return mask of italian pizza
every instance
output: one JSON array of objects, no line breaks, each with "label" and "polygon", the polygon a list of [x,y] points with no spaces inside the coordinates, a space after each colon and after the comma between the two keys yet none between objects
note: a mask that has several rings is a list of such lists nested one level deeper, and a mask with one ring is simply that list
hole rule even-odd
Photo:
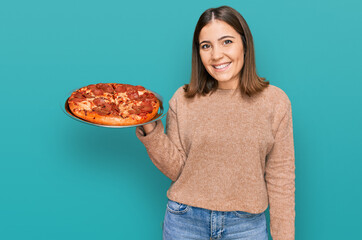
[{"label": "italian pizza", "polygon": [[155,94],[141,86],[136,86],[128,84],[114,83],[100,83],[89,85],[76,90],[70,96],[67,101],[70,111],[77,117],[92,123],[116,126],[127,126],[145,123],[151,120],[157,115],[160,105],[160,100],[155,95]]}]

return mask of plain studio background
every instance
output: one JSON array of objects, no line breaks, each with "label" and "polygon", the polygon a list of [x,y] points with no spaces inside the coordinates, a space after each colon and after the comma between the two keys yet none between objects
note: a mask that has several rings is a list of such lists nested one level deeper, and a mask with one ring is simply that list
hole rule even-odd
[{"label": "plain studio background", "polygon": [[134,128],[120,129],[99,128],[72,120],[61,111],[60,104],[71,90],[91,83],[104,82],[119,82],[144,85],[164,97],[166,103],[178,87],[189,81],[191,62],[191,44],[193,31],[200,14],[208,8],[227,4],[241,12],[250,26],[255,42],[258,73],[286,92],[292,103],[296,160],[296,240],[356,239],[360,236],[362,191],[360,185],[362,181],[361,169],[362,101],[361,45],[362,5],[360,1],[313,0],[297,1],[284,0],[178,1],[73,1],[17,0],[0,2],[1,153],[0,168],[0,239],[10,240],[119,239],[161,239],[161,228],[166,206],[166,192],[170,182],[150,161],[144,147],[136,137]]}]

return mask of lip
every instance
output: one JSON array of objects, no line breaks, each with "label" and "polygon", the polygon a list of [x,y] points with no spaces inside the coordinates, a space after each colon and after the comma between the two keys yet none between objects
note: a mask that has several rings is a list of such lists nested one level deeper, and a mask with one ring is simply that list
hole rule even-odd
[{"label": "lip", "polygon": [[[232,63],[233,62],[227,62],[219,64],[212,65],[212,66],[214,70],[214,71],[219,72],[225,71],[225,70],[229,69]],[[226,64],[228,65],[223,68],[219,69],[218,69],[214,66],[218,66],[223,65]]]}]

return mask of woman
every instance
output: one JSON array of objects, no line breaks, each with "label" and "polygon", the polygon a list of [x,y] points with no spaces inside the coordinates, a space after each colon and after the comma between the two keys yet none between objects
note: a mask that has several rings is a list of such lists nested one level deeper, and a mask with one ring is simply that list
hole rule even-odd
[{"label": "woman", "polygon": [[265,211],[269,204],[271,233],[274,240],[285,239],[294,239],[294,221],[295,217],[294,204],[295,179],[294,150],[291,104],[286,94],[280,89],[271,85],[256,74],[253,40],[247,24],[241,15],[232,8],[224,6],[206,10],[201,16],[195,28],[192,53],[192,74],[190,83],[178,89],[169,102],[166,135],[161,121],[136,128],[136,134],[145,146],[152,161],[173,182],[167,193],[169,199],[163,227],[163,239],[245,239],[260,240],[268,239],[266,227]]}]

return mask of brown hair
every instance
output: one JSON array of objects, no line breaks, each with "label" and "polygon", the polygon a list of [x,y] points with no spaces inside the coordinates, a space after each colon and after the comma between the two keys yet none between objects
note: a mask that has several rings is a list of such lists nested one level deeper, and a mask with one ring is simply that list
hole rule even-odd
[{"label": "brown hair", "polygon": [[220,20],[225,22],[235,29],[241,36],[245,53],[244,56],[244,65],[240,73],[240,79],[239,86],[241,93],[250,96],[258,92],[260,92],[269,85],[269,82],[257,75],[256,70],[255,57],[253,39],[249,28],[246,22],[239,12],[232,8],[227,6],[222,6],[220,7],[207,9],[200,17],[195,28],[192,47],[192,66],[190,83],[185,85],[184,89],[186,97],[191,98],[198,94],[205,95],[210,92],[214,92],[218,88],[218,83],[206,70],[202,63],[199,51],[199,36],[203,27],[213,20]]}]

